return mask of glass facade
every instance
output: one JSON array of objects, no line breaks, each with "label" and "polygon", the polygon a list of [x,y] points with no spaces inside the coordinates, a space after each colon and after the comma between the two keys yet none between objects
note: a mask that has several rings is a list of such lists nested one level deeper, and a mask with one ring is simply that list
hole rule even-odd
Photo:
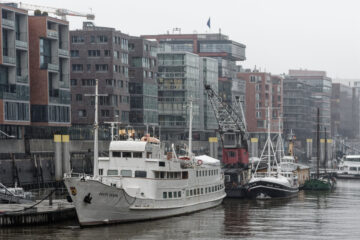
[{"label": "glass facade", "polygon": [[159,123],[162,128],[181,128],[188,127],[189,121],[189,113],[188,108],[189,100],[192,99],[193,103],[193,130],[199,130],[204,128],[204,124],[201,124],[200,108],[202,108],[200,101],[200,92],[203,92],[203,87],[200,83],[199,58],[198,56],[190,53],[158,53],[158,95]]}]

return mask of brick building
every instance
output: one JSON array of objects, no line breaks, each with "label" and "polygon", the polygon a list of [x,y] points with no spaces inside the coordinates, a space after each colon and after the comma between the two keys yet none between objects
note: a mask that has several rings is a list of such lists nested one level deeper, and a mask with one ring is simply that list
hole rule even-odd
[{"label": "brick building", "polygon": [[90,125],[94,123],[94,97],[85,96],[85,94],[95,94],[95,79],[99,79],[99,94],[106,94],[108,95],[99,97],[99,122],[102,123],[108,121],[120,121],[123,123],[129,123],[130,100],[129,89],[129,51],[128,46],[129,36],[113,28],[99,27],[90,22],[83,22],[83,29],[70,31],[71,67],[71,77],[72,111],[72,116],[71,120],[73,124]]},{"label": "brick building", "polygon": [[270,73],[260,72],[256,70],[252,71],[248,69],[237,73],[237,77],[245,81],[246,81],[246,108],[245,113],[248,131],[252,137],[255,137],[259,139],[261,146],[266,139],[267,127],[267,110],[270,109],[271,133],[277,134],[279,130],[279,120],[281,127],[283,122],[281,117],[283,112],[283,78],[280,76],[271,75]]},{"label": "brick building", "polygon": [[31,118],[31,125],[37,126],[70,127],[70,114],[71,110],[70,101],[70,71],[69,67],[70,62],[69,55],[69,27],[68,22],[47,16],[29,16],[29,28],[30,80]]}]

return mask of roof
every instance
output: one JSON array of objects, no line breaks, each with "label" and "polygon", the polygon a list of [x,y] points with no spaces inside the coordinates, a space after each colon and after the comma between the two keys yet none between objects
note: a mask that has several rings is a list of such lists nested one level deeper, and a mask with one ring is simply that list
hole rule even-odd
[{"label": "roof", "polygon": [[195,160],[200,160],[204,163],[202,164],[213,165],[220,165],[220,160],[216,159],[206,155],[199,155],[201,156],[197,156],[196,155]]},{"label": "roof", "polygon": [[147,143],[148,142],[138,141],[132,141],[128,140],[130,141],[112,141],[110,144],[109,150],[112,151],[136,151],[141,152],[145,151],[145,147]]}]

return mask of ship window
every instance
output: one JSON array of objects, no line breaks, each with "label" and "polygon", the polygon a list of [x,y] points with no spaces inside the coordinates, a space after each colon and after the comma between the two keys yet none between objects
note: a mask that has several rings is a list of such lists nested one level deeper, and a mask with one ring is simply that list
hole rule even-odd
[{"label": "ship window", "polygon": [[167,173],[169,174],[171,179],[174,178],[174,173],[172,172]]},{"label": "ship window", "polygon": [[174,198],[177,198],[177,192],[173,192]]},{"label": "ship window", "polygon": [[172,198],[172,192],[169,192],[168,195],[169,198]]},{"label": "ship window", "polygon": [[181,198],[181,191],[178,191],[178,197]]},{"label": "ship window", "polygon": [[197,191],[197,195],[201,194],[200,193],[200,189],[198,187]]},{"label": "ship window", "polygon": [[123,152],[123,158],[131,158],[131,152]]},{"label": "ship window", "polygon": [[114,175],[118,175],[118,170],[114,170],[111,169],[107,170],[107,175],[110,176]]},{"label": "ship window", "polygon": [[142,158],[142,152],[133,152],[133,157],[136,158]]},{"label": "ship window", "polygon": [[163,192],[163,198],[166,199],[167,197],[167,192]]},{"label": "ship window", "polygon": [[163,161],[159,162],[159,166],[161,167],[165,167],[165,162],[161,162]]},{"label": "ship window", "polygon": [[142,178],[146,178],[147,174],[147,172],[145,171],[135,171],[135,177]]},{"label": "ship window", "polygon": [[156,179],[160,178],[160,173],[156,171],[155,172],[155,177]]},{"label": "ship window", "polygon": [[165,172],[160,172],[160,178],[164,179],[165,177]]},{"label": "ship window", "polygon": [[208,188],[206,186],[205,190],[205,194],[208,192]]},{"label": "ship window", "polygon": [[357,168],[355,167],[350,167],[350,169],[348,170],[353,171],[357,171]]},{"label": "ship window", "polygon": [[189,190],[186,190],[186,196],[189,196]]},{"label": "ship window", "polygon": [[203,194],[203,188],[201,188],[201,194]]},{"label": "ship window", "polygon": [[126,177],[132,177],[132,171],[130,170],[121,170],[121,172],[120,170],[121,176]]},{"label": "ship window", "polygon": [[211,187],[212,192],[216,191],[215,190],[214,186]]},{"label": "ship window", "polygon": [[[146,158],[152,158],[152,153],[151,152],[147,152],[146,154]],[[159,166],[160,166],[160,165],[159,164]]]},{"label": "ship window", "polygon": [[102,176],[103,174],[103,169],[99,169],[99,175]]},{"label": "ship window", "polygon": [[198,177],[198,171],[196,171],[196,177]]},{"label": "ship window", "polygon": [[113,151],[112,154],[113,157],[121,157],[121,152],[117,151]]},{"label": "ship window", "polygon": [[188,172],[182,172],[182,179],[188,179]]},{"label": "ship window", "polygon": [[191,188],[190,192],[190,196],[194,195],[193,194],[193,190]]}]

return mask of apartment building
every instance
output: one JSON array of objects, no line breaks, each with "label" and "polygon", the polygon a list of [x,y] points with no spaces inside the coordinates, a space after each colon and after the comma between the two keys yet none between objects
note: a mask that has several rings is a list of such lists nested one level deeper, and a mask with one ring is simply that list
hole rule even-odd
[{"label": "apartment building", "polygon": [[83,22],[83,29],[75,30],[70,32],[71,66],[70,72],[71,78],[72,109],[71,120],[72,124],[89,125],[94,124],[94,97],[90,97],[85,95],[95,93],[95,79],[99,79],[99,94],[106,94],[108,95],[99,97],[99,123],[110,121],[119,121],[125,124],[129,122],[130,101],[129,88],[129,36],[113,28],[95,26],[92,22]]},{"label": "apartment building", "polygon": [[157,49],[158,45],[156,42],[137,37],[130,37],[129,42],[129,82],[130,104],[130,122],[133,127],[137,129],[139,133],[149,131],[158,126],[158,101],[157,72],[158,69],[157,64]]},{"label": "apartment building", "polygon": [[236,78],[236,61],[243,61],[246,59],[245,54],[245,45],[229,39],[229,37],[220,33],[216,33],[212,34],[175,34],[153,35],[145,35],[141,37],[149,39],[153,39],[159,42],[160,48],[164,48],[165,45],[170,47],[170,50],[174,52],[178,51],[183,52],[190,52],[198,55],[201,57],[208,57],[216,59],[218,66],[218,92],[222,99],[228,103],[231,104],[233,98],[232,89],[233,80]]},{"label": "apartment building", "polygon": [[[30,125],[30,101],[29,68],[29,57],[28,18],[27,11],[20,9],[10,5],[0,4],[0,10],[1,14],[0,23],[1,28],[0,57],[0,130],[5,132],[18,138],[22,137],[24,133],[24,126]],[[5,137],[2,134],[0,138]]]},{"label": "apartment building", "polygon": [[29,16],[29,26],[30,82],[31,116],[31,123],[33,126],[46,127],[69,127],[71,124],[70,79],[69,38],[69,23],[65,21],[47,16]]},{"label": "apartment building", "polygon": [[279,124],[282,128],[283,98],[283,78],[280,76],[272,75],[266,72],[260,72],[257,70],[246,69],[241,72],[236,73],[238,78],[246,82],[246,99],[245,97],[246,107],[245,113],[248,131],[252,137],[258,138],[262,145],[266,139],[267,128],[268,110],[269,110],[270,117],[271,133],[276,135],[279,131]]}]

